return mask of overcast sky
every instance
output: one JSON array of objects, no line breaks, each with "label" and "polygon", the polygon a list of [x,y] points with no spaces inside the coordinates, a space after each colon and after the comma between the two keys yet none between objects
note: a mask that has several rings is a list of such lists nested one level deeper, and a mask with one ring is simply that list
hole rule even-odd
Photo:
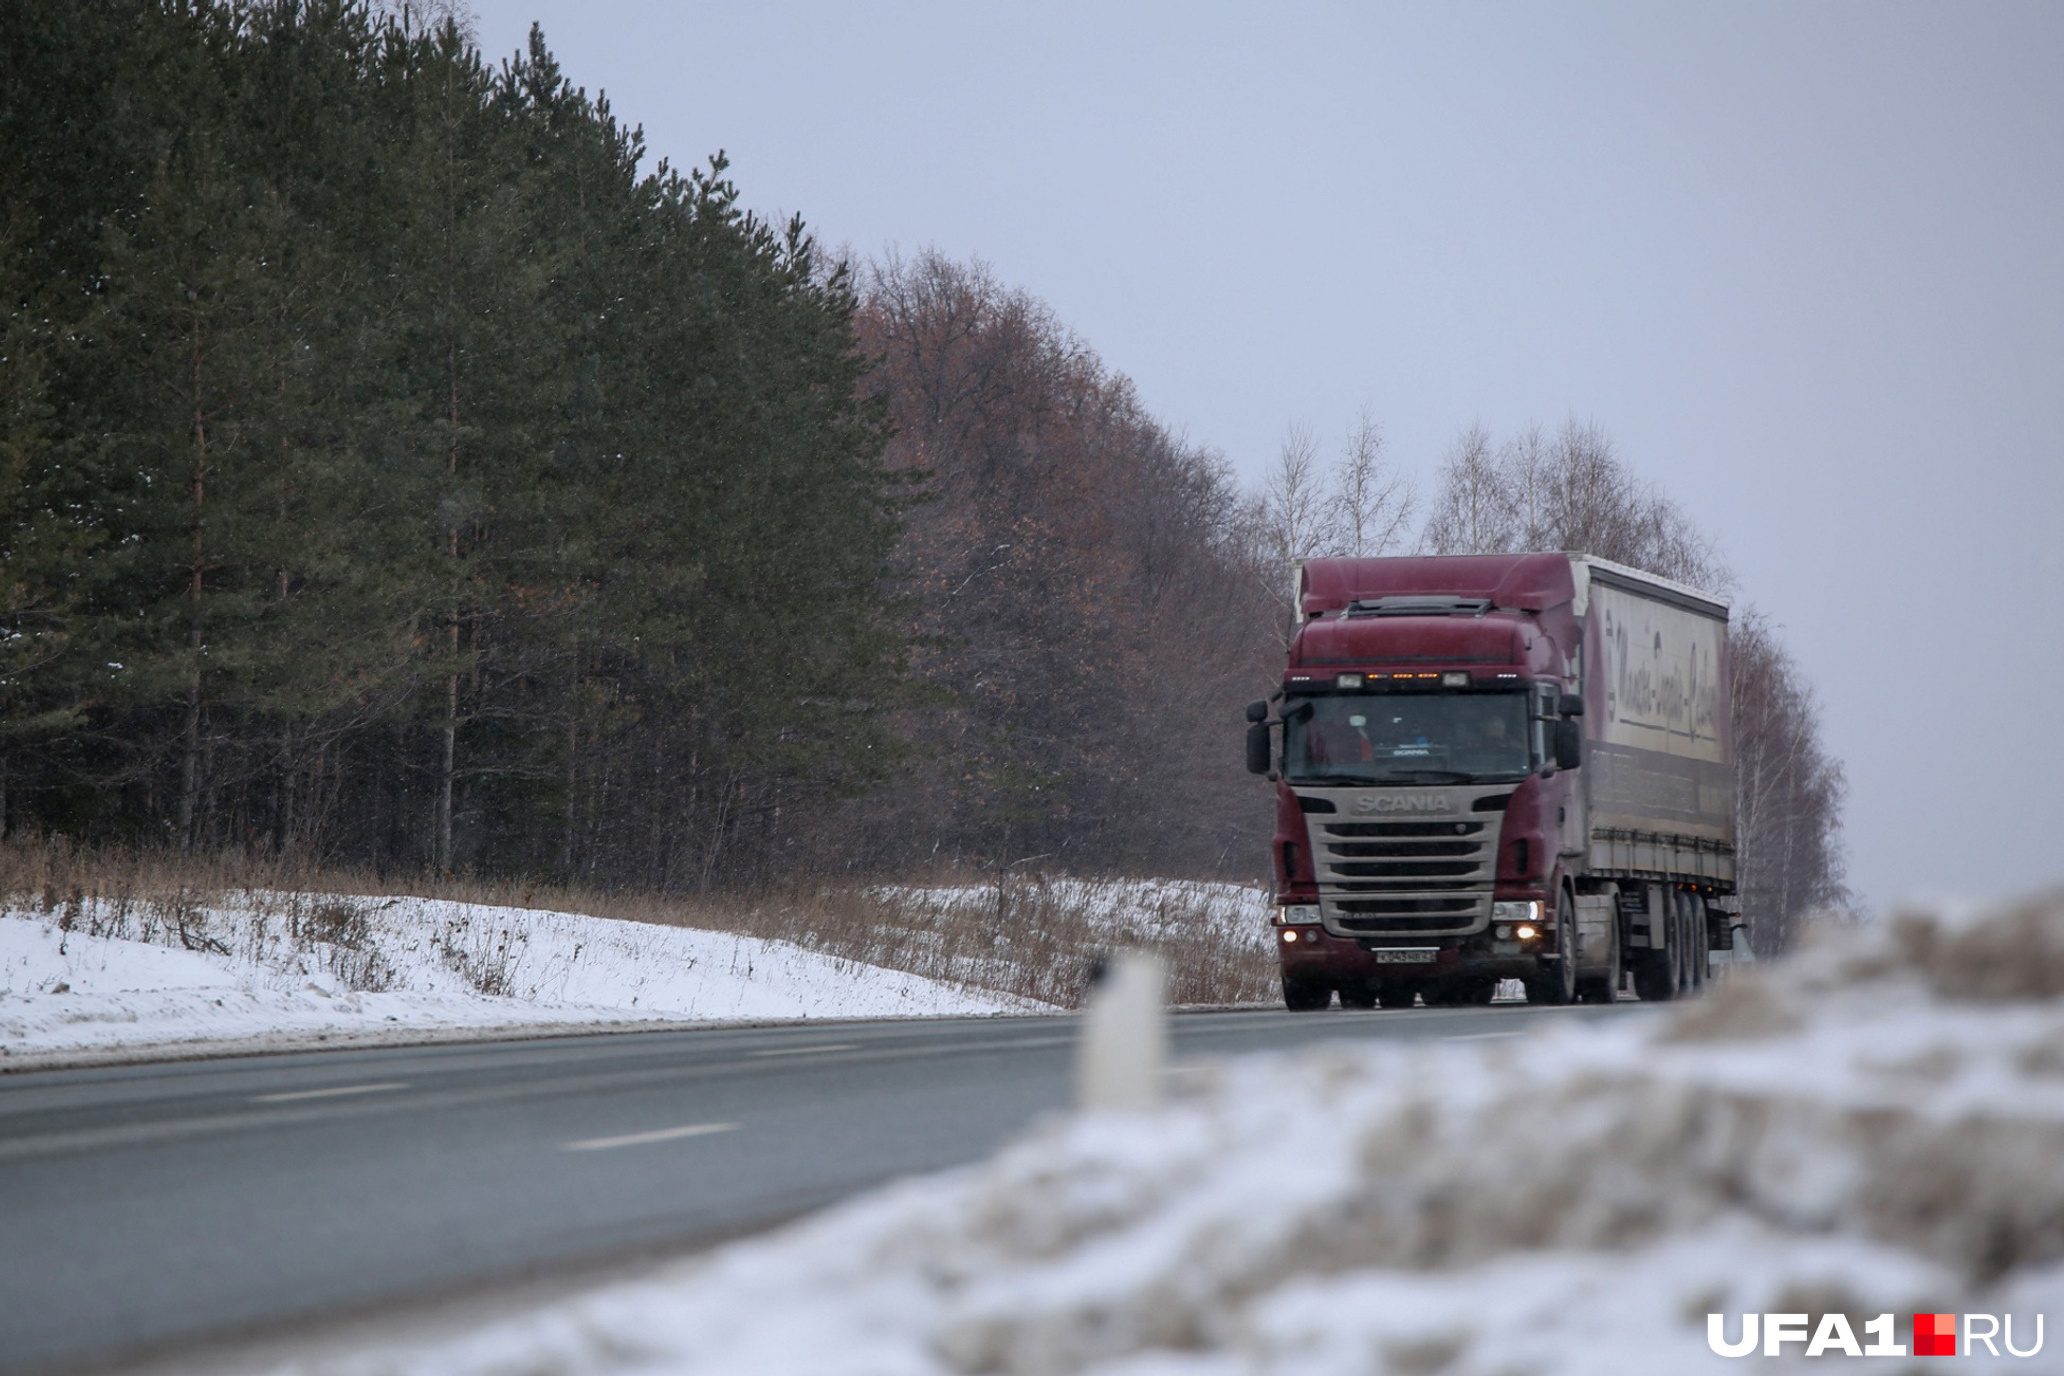
[{"label": "overcast sky", "polygon": [[1227,455],[1252,483],[1294,420],[1332,444],[1366,407],[1424,488],[1457,431],[1589,419],[1716,538],[1746,601],[1773,617],[1821,696],[1829,745],[1847,765],[1850,881],[1874,907],[1921,894],[1993,894],[2064,879],[2064,69],[2064,4],[1411,5],[1385,6],[686,4],[646,0],[474,0],[478,38],[491,55],[517,49],[534,18],[575,83],[600,91],[677,166],[725,148],[749,206],[803,215],[823,240],[867,256],[895,246],[979,258],[1050,304],[1172,426]]}]

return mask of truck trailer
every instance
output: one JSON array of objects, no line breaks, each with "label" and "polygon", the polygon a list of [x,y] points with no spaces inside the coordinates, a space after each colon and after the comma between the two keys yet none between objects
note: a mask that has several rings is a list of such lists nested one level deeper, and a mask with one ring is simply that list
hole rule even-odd
[{"label": "truck trailer", "polygon": [[1247,767],[1276,785],[1274,936],[1287,1008],[1387,1007],[1489,1003],[1501,980],[1519,979],[1534,1003],[1611,1002],[1628,982],[1643,1000],[1678,999],[1704,986],[1713,950],[1732,947],[1736,927],[1732,724],[1725,598],[1582,553],[1504,555],[1306,560],[1297,572],[1295,633],[1279,689],[1248,708]]}]

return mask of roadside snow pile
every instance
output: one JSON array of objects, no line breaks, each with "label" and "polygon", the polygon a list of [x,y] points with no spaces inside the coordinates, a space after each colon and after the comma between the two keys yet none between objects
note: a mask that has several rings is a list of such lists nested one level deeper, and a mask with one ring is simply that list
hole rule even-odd
[{"label": "roadside snow pile", "polygon": [[0,1057],[47,1059],[52,1054],[158,1045],[448,1029],[659,1021],[874,1017],[1028,1011],[1025,1002],[826,956],[774,940],[562,913],[419,899],[260,894],[249,907],[201,908],[169,902],[123,907],[84,900],[54,911],[0,914]]},{"label": "roadside snow pile", "polygon": [[[1728,1369],[1707,1347],[1707,1314],[1724,1313],[1730,1340],[1745,1313],[1846,1314],[1861,1344],[1866,1320],[1891,1312],[1910,1351],[1913,1313],[2016,1315],[2015,1344],[2029,1346],[2034,1315],[2064,1316],[2064,894],[1989,913],[1908,915],[1877,929],[1836,935],[1784,964],[1733,979],[1702,1002],[1498,1043],[1342,1047],[1226,1064],[1175,1106],[1156,1114],[1087,1116],[1048,1125],[979,1167],[899,1186],[638,1285],[619,1286],[431,1346],[362,1353],[322,1371],[578,1376],[672,1373],[1101,1373],[1105,1376],[1363,1373],[1647,1373]],[[2064,1370],[2053,1331],[2041,1358],[2013,1370]]]}]

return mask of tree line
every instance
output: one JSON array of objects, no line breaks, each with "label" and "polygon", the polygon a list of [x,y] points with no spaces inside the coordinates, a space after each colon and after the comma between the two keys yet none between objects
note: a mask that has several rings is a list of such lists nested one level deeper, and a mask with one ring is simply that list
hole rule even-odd
[{"label": "tree line", "polygon": [[[1636,484],[1598,433],[1461,438],[1422,504],[1365,416],[1332,464],[1297,430],[1264,492],[1247,493],[1224,460],[1152,418],[1130,385],[1032,296],[933,252],[851,266],[823,254],[799,221],[771,225],[745,210],[721,156],[686,174],[646,162],[642,136],[565,77],[535,31],[524,54],[490,65],[457,28],[342,0],[114,0],[95,6],[0,0],[0,305],[0,827],[177,847],[268,847],[391,869],[467,870],[682,891],[801,873],[976,867],[1256,874],[1271,816],[1238,758],[1238,710],[1279,672],[1292,559],[1313,554],[1572,547],[1709,583],[1719,567],[1683,513]],[[1737,627],[1737,700],[1770,703],[1745,860],[1798,912],[1833,893],[1839,772],[1818,750],[1809,692],[1762,621]]]}]

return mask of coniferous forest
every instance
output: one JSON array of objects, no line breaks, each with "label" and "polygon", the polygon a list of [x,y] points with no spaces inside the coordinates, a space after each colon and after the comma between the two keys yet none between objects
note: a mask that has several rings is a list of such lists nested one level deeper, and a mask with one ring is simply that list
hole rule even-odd
[{"label": "coniferous forest", "polygon": [[[1158,613],[1195,596],[1263,604],[1225,540],[1235,491],[1220,468],[1170,441],[1127,391],[1032,304],[928,260],[878,277],[895,308],[866,307],[853,272],[826,260],[799,223],[769,224],[742,209],[721,155],[683,175],[565,76],[535,32],[527,54],[489,64],[451,23],[427,25],[343,1],[8,0],[0,29],[0,299],[5,301],[0,824],[133,844],[298,848],[367,865],[473,869],[683,888],[766,872],[1042,854],[1085,863],[1256,866],[1231,748],[1199,752],[1202,718],[1174,726],[1154,713],[1227,719],[1270,648],[1222,634],[1175,686],[1145,673],[1150,641],[1188,638]],[[1112,794],[1146,763],[1211,780],[1170,828]]]}]

